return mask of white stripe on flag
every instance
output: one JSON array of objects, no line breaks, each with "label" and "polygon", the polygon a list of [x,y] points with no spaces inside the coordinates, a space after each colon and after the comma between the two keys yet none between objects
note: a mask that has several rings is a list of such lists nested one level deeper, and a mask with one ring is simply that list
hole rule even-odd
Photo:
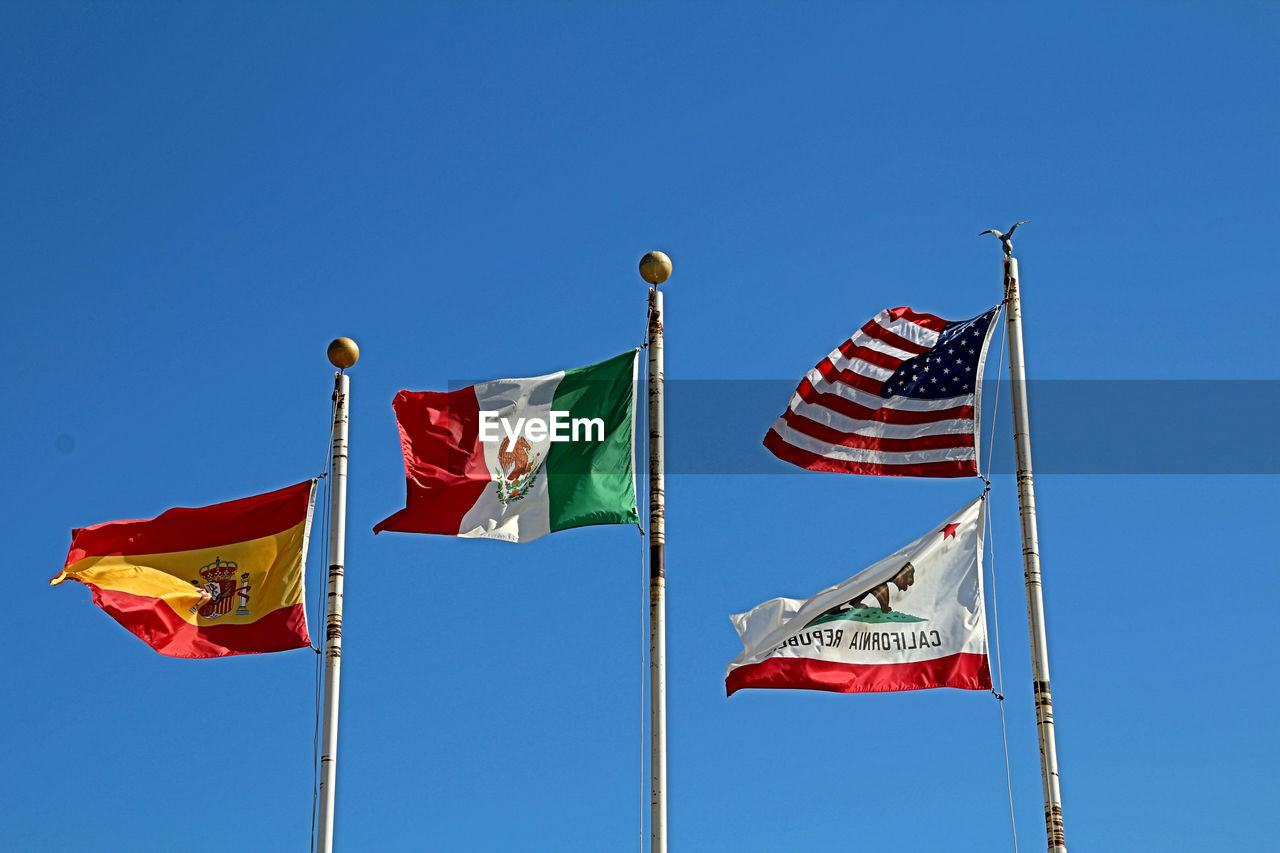
[{"label": "white stripe on flag", "polygon": [[772,427],[786,443],[803,450],[835,460],[890,465],[914,465],[934,462],[975,460],[974,447],[945,448],[903,452],[891,452],[854,448],[828,443],[796,431],[780,420]]},{"label": "white stripe on flag", "polygon": [[[793,414],[851,435],[871,435],[896,438],[913,438],[927,435],[962,434],[973,430],[972,418],[943,418],[935,421],[918,424],[896,424],[852,418],[818,404],[802,402],[789,408]],[[953,408],[967,404],[967,400],[956,397],[959,401],[947,400],[944,408]]]},{"label": "white stripe on flag", "polygon": [[[933,411],[944,401],[919,399],[896,396],[891,398],[886,398],[857,389],[845,383],[827,381],[815,367],[806,376],[815,392],[837,396],[856,404],[871,409],[885,408],[906,411]],[[948,398],[950,406],[967,405],[970,401],[969,395],[960,397]],[[798,392],[792,396],[792,400],[800,399]]]},{"label": "white stripe on flag", "polygon": [[[884,309],[871,320],[878,326],[912,342],[931,349],[938,339],[939,333],[916,323],[905,317],[901,317],[895,320],[888,319],[892,309]],[[851,338],[855,340],[860,337],[865,339],[876,340],[859,329]]]}]

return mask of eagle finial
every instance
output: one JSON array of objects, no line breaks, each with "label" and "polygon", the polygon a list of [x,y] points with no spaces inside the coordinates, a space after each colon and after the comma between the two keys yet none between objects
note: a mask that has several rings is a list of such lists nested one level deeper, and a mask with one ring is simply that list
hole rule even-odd
[{"label": "eagle finial", "polygon": [[1019,225],[1026,224],[1030,220],[1024,220],[1015,223],[1004,233],[994,229],[989,229],[980,233],[979,237],[989,233],[995,235],[1001,242],[1005,256],[1008,257],[1012,255],[1012,235]]}]

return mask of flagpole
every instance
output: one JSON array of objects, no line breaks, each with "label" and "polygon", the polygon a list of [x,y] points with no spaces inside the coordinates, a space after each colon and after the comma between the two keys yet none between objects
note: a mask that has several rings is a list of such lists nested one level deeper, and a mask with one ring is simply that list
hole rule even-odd
[{"label": "flagpole", "polygon": [[348,453],[349,381],[345,369],[354,365],[359,357],[359,348],[350,338],[338,338],[329,345],[328,358],[339,370],[335,375],[332,433],[331,489],[330,564],[328,571],[328,597],[326,627],[323,721],[320,764],[318,853],[331,853],[333,846],[341,652],[347,470]]},{"label": "flagpole", "polygon": [[671,260],[664,253],[655,251],[645,255],[639,265],[640,274],[649,284],[648,345],[649,508],[650,580],[650,712],[651,762],[651,853],[667,853],[667,809],[665,589],[664,547],[665,543],[664,369],[663,364],[663,294],[658,288],[670,275],[672,268]]},{"label": "flagpole", "polygon": [[1003,275],[1007,317],[1006,321],[1010,355],[1010,373],[1020,513],[1033,671],[1033,682],[1041,762],[1048,850],[1052,853],[1066,853],[1051,693],[1033,480],[1017,258],[1012,257],[1011,228],[1008,235],[999,235],[1004,246]]}]

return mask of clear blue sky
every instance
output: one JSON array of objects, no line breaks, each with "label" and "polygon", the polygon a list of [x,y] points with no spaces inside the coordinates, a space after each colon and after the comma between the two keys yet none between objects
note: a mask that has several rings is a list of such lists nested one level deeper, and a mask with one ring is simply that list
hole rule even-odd
[{"label": "clear blue sky", "polygon": [[[990,695],[949,690],[864,696],[755,690],[724,698],[723,668],[741,649],[728,617],[776,595],[804,597],[846,577],[938,523],[978,491],[979,484],[794,473],[756,444],[802,373],[878,309],[899,304],[961,320],[999,301],[999,245],[977,232],[1030,218],[1018,235],[1031,377],[1096,383],[1033,387],[1031,417],[1046,466],[1037,482],[1067,838],[1072,850],[1261,850],[1274,841],[1276,520],[1277,240],[1280,8],[1271,3],[624,3],[4,3],[0,8],[0,218],[9,360],[3,422],[6,589],[2,848],[23,851],[307,850],[310,827],[315,656],[309,651],[201,662],[160,657],[92,606],[87,588],[45,585],[64,561],[70,528],[271,490],[318,473],[325,462],[331,377],[324,346],[348,334],[363,347],[352,377],[350,504],[337,842],[343,850],[618,851],[646,849],[645,585],[638,532],[623,527],[570,530],[527,545],[369,532],[404,496],[391,396],[468,379],[532,375],[600,360],[641,342],[645,292],[634,266],[650,248],[670,253],[666,373],[686,396],[671,405],[668,537],[671,848],[677,851],[1012,850],[997,701]],[[1013,477],[994,476],[995,564],[1015,812],[1022,850],[1044,849],[1042,809]]]}]

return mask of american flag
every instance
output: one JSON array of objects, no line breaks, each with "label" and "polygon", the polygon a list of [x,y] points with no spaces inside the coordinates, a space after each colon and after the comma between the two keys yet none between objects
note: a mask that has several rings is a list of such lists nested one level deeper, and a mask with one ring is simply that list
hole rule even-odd
[{"label": "american flag", "polygon": [[877,315],[806,374],[793,395],[788,408],[770,429],[763,443],[778,458],[809,470],[892,476],[959,477],[978,474],[976,412],[980,411],[981,375],[990,334],[1000,306],[970,320],[952,322],[904,307],[886,309]]}]

